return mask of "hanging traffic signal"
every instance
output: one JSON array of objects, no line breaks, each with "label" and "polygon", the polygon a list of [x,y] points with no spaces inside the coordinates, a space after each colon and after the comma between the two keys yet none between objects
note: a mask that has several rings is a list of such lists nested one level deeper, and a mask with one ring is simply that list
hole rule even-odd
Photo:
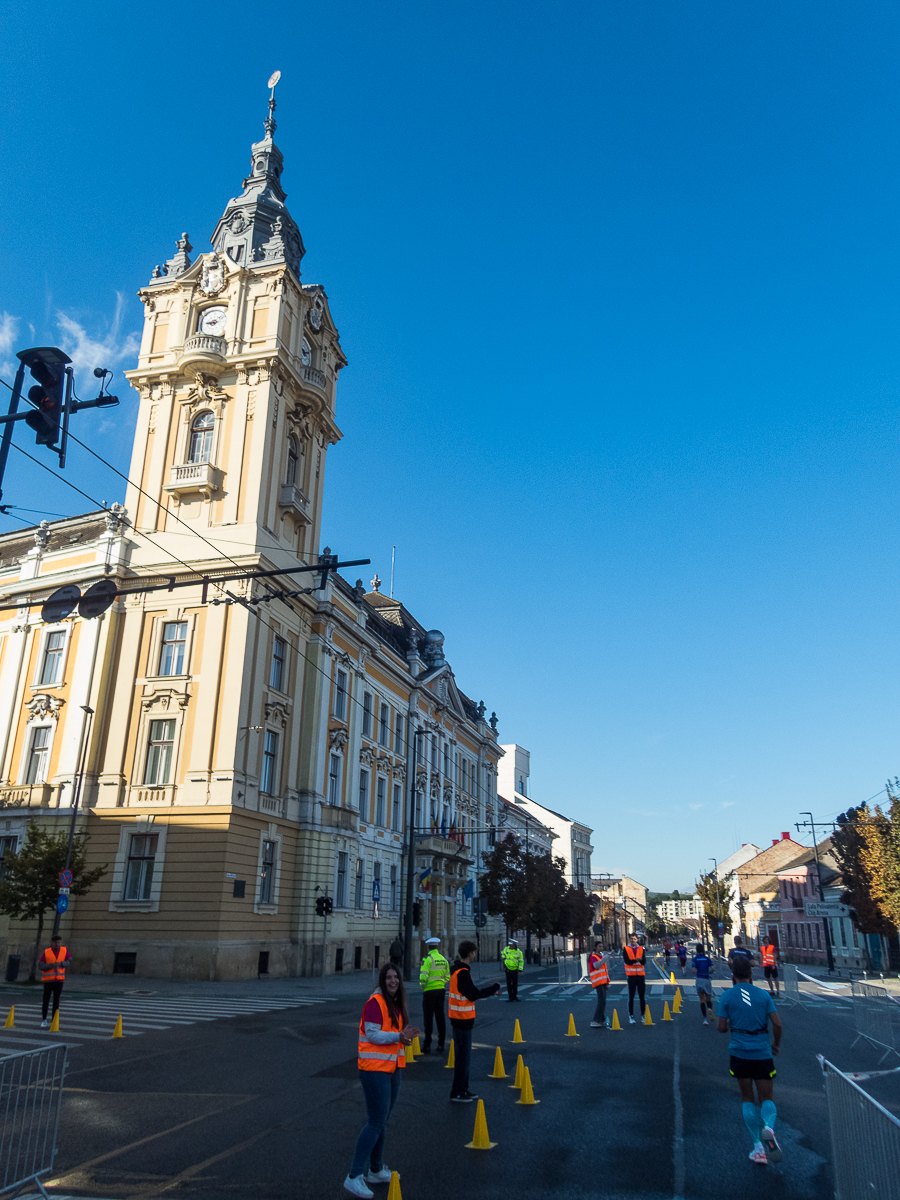
[{"label": "hanging traffic signal", "polygon": [[316,914],[319,916],[326,916],[326,900],[324,896],[319,896],[316,900]]},{"label": "hanging traffic signal", "polygon": [[29,369],[37,383],[29,389],[28,397],[36,410],[25,414],[25,421],[35,432],[35,443],[55,448],[60,436],[60,426],[65,409],[67,372],[66,367],[72,360],[56,347],[38,347],[20,353],[18,357]]},{"label": "hanging traffic signal", "polygon": [[331,897],[325,897],[325,914],[330,916],[333,911],[333,901]]}]

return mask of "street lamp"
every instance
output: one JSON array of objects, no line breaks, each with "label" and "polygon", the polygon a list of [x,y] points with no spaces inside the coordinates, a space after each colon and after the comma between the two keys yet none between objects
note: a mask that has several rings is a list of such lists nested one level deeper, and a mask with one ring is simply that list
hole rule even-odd
[{"label": "street lamp", "polygon": [[416,739],[427,734],[427,730],[423,728],[415,731],[408,741],[408,750],[407,771],[409,779],[408,804],[407,880],[404,922],[404,980],[411,980],[412,963],[413,895],[415,875],[415,842],[416,838],[415,815],[415,799],[418,758],[418,745]]},{"label": "street lamp", "polygon": [[[813,847],[817,871],[817,883],[820,902],[824,903],[824,891],[822,883],[821,870],[818,853],[816,834],[816,825],[812,813],[802,812],[800,816],[808,816],[813,836]],[[823,916],[824,933],[829,975],[834,969],[834,960],[828,918]]]}]

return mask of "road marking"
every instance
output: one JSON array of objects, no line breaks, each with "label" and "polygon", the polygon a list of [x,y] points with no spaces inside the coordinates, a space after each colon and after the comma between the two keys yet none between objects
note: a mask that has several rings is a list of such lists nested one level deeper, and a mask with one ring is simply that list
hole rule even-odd
[{"label": "road marking", "polygon": [[679,1023],[676,1022],[673,1070],[674,1122],[673,1135],[673,1154],[674,1200],[683,1200],[685,1187],[684,1115],[680,1087],[680,1048]]}]

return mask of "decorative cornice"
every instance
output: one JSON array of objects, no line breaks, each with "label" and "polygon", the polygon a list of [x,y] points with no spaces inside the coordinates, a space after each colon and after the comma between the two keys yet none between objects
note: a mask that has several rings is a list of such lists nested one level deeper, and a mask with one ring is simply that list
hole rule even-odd
[{"label": "decorative cornice", "polygon": [[64,698],[44,693],[36,693],[24,706],[29,710],[29,722],[37,718],[44,719],[49,717],[57,721],[61,708],[65,703]]}]

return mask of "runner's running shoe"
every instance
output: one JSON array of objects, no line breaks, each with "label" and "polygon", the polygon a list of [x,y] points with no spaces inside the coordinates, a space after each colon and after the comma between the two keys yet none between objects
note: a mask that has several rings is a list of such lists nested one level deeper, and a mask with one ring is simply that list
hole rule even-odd
[{"label": "runner's running shoe", "polygon": [[769,1164],[782,1161],[783,1156],[782,1151],[773,1131],[770,1127],[764,1127],[761,1132],[761,1141]]},{"label": "runner's running shoe", "polygon": [[761,1143],[757,1142],[748,1156],[751,1162],[761,1165],[767,1165],[767,1161],[765,1150]]}]

